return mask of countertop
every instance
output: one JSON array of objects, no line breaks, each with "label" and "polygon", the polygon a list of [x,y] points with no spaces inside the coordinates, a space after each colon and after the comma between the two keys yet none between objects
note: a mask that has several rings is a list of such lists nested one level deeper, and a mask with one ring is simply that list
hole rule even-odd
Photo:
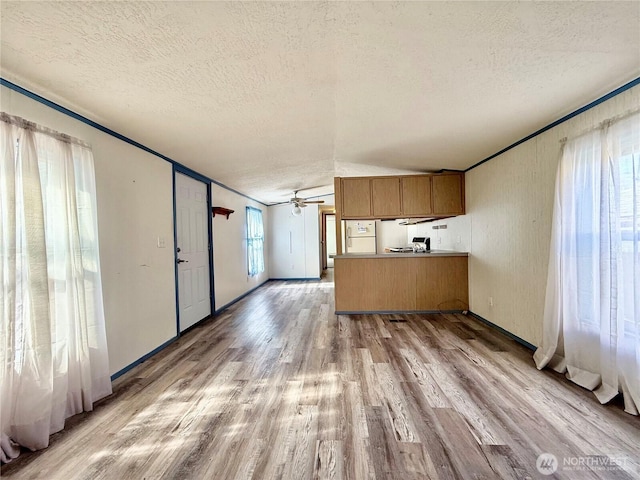
[{"label": "countertop", "polygon": [[331,258],[367,259],[374,258],[403,258],[414,257],[418,258],[442,256],[469,256],[468,252],[462,252],[447,250],[431,250],[430,252],[420,253],[397,253],[393,252],[387,253],[370,254],[352,253],[336,255],[330,255]]}]

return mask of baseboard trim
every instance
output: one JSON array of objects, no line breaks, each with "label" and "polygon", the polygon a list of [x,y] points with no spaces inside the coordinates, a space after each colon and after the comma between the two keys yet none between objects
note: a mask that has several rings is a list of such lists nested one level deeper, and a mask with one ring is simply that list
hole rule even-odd
[{"label": "baseboard trim", "polygon": [[265,280],[265,281],[242,294],[233,300],[224,305],[218,309],[215,310],[214,315],[218,315],[228,308],[234,304],[238,302],[259,288],[265,285],[270,279]]},{"label": "baseboard trim", "polygon": [[340,311],[336,310],[334,315],[355,315],[378,314],[431,314],[454,313],[462,313],[464,310],[415,310],[411,311],[403,310],[389,310],[367,311]]},{"label": "baseboard trim", "polygon": [[508,337],[524,346],[533,351],[537,350],[537,347],[523,339],[503,328],[473,312],[469,310],[468,314],[481,322],[494,329],[502,333]]},{"label": "baseboard trim", "polygon": [[179,338],[180,337],[176,336],[152,350],[152,351],[144,355],[137,360],[110,376],[112,382],[135,367],[161,351]]},{"label": "baseboard trim", "polygon": [[[150,358],[178,339],[180,337],[177,335],[151,351],[117,372],[111,375],[111,381],[115,380],[132,369]],[[179,334],[183,335],[196,327],[201,325],[205,321],[213,319],[217,315],[235,303],[236,303],[268,282],[270,280],[265,280],[264,282],[241,295],[219,309],[215,311],[213,315],[210,315],[202,319]]]},{"label": "baseboard trim", "polygon": [[319,277],[305,277],[303,278],[270,278],[269,281],[318,281],[322,279]]}]

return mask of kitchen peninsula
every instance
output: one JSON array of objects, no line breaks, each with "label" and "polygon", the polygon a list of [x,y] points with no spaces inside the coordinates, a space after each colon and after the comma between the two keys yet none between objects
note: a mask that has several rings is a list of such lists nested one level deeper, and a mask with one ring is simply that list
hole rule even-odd
[{"label": "kitchen peninsula", "polygon": [[433,251],[429,253],[392,253],[372,255],[344,254],[334,256],[334,272],[336,313],[446,311],[468,309],[468,254],[448,251]]},{"label": "kitchen peninsula", "polygon": [[[423,253],[343,254],[340,248],[334,258],[335,306],[337,314],[400,312],[459,311],[468,309],[468,253],[442,250],[433,250]],[[452,196],[450,191],[444,192],[451,207],[443,214],[434,213],[433,205],[439,201],[434,198],[433,178],[443,176],[438,174],[414,176],[411,183],[426,188],[426,192],[412,192],[402,187],[407,177],[384,177],[393,187],[386,192],[393,199],[397,194],[401,214],[410,195],[421,198],[424,203],[422,217],[444,218],[464,213],[463,175],[459,174],[454,178],[452,174],[447,174],[447,182],[456,186]],[[343,210],[354,211],[349,204],[355,201],[371,204],[371,209],[359,208],[366,218],[374,218],[374,187],[379,177],[357,178],[359,188],[368,183],[372,188],[360,188],[360,191],[345,192],[355,180],[347,182],[340,178],[335,178],[336,205],[337,243],[341,245],[341,234],[339,226]],[[397,178],[398,192],[395,187],[396,183],[392,178]],[[355,218],[354,214],[347,218]],[[415,211],[415,201],[412,206]]]}]

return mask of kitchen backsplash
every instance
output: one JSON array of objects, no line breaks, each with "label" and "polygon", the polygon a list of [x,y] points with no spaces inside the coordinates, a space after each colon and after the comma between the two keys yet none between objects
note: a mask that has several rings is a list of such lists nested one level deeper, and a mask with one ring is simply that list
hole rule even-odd
[{"label": "kitchen backsplash", "polygon": [[[455,217],[449,218],[432,222],[407,226],[406,238],[407,244],[411,241],[413,237],[420,236],[431,237],[431,249],[471,252],[471,218],[467,214]],[[440,228],[434,229],[433,226],[440,227],[446,225],[446,228]]]},{"label": "kitchen backsplash", "polygon": [[382,253],[386,247],[399,247],[407,245],[407,227],[398,224],[403,220],[394,220],[384,221],[376,220],[376,241],[378,253]]}]

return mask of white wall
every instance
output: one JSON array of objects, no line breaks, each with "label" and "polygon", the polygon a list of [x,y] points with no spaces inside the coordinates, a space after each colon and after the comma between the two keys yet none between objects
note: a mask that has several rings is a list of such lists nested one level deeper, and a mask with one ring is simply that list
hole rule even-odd
[{"label": "white wall", "polygon": [[[291,215],[292,207],[289,203],[269,206],[269,228],[270,232],[269,261],[269,268],[270,278],[278,279],[295,278],[319,278],[321,265],[320,258],[320,218],[318,204],[310,204],[302,210],[302,215],[298,216]],[[323,206],[334,205],[334,195],[310,198],[308,200],[324,200]]]},{"label": "white wall", "polygon": [[[467,172],[465,180],[467,215],[471,220],[472,242],[469,262],[470,310],[535,345],[539,345],[542,334],[542,320],[547,271],[556,167],[561,154],[560,138],[577,135],[611,117],[628,111],[640,105],[640,87],[636,86],[481,165]],[[493,297],[493,307],[489,306],[488,297]]]},{"label": "white wall", "polygon": [[400,225],[398,224],[404,220],[400,219],[398,220],[390,220],[386,221],[376,220],[376,238],[377,252],[380,253],[384,252],[384,249],[388,247],[401,247],[407,245],[407,230],[408,226]]},{"label": "white wall", "polygon": [[[261,204],[212,183],[212,205],[229,208],[235,211],[228,218],[217,214],[212,220],[214,261],[214,278],[215,308],[218,310],[245,293],[269,279],[269,249],[270,237],[269,208]],[[248,276],[247,246],[246,241],[246,209],[248,205],[262,210],[265,233],[265,271],[253,277]]]},{"label": "white wall", "polygon": [[[471,248],[471,218],[469,214],[431,222],[408,226],[408,235],[407,240],[409,243],[414,236],[424,236],[431,238],[431,249],[440,250],[452,250],[456,251],[469,252]],[[433,226],[446,226],[446,229],[439,228],[434,230]]]},{"label": "white wall", "polygon": [[[107,336],[111,374],[120,370],[175,336],[176,332],[173,226],[173,207],[172,166],[167,162],[7,88],[1,86],[0,95],[2,110],[83,140],[92,146],[95,163],[100,253]],[[165,237],[166,248],[157,248],[157,237]]]},{"label": "white wall", "polygon": [[319,230],[319,214],[317,205],[309,205],[302,209],[302,215],[296,217],[291,213],[292,207],[288,204],[269,206],[270,246],[269,254],[270,262],[270,277],[279,279],[290,278],[320,278]]}]

